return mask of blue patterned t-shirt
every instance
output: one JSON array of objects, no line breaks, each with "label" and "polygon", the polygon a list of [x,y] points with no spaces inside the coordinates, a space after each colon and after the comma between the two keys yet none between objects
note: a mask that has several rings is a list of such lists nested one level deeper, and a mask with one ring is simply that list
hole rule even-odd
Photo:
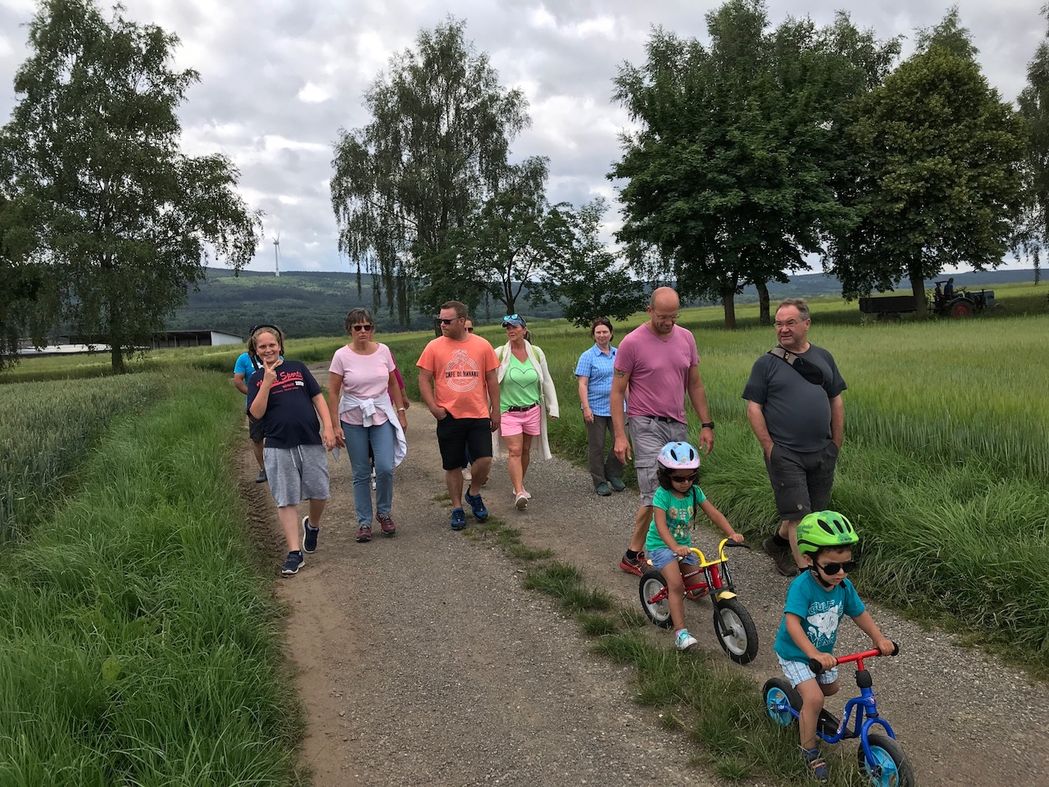
[{"label": "blue patterned t-shirt", "polygon": [[863,613],[865,608],[863,603],[850,580],[846,579],[831,590],[823,588],[809,570],[804,570],[791,584],[788,590],[784,611],[774,644],[774,650],[783,660],[807,662],[808,656],[795,644],[786,628],[786,613],[794,614],[801,618],[803,628],[810,642],[820,651],[828,654],[833,652],[840,620],[844,614],[853,619]]}]

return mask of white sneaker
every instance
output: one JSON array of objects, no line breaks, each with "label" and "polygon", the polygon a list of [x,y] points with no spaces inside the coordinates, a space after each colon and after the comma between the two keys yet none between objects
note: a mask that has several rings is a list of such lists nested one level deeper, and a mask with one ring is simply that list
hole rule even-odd
[{"label": "white sneaker", "polygon": [[687,629],[682,629],[677,632],[676,639],[676,648],[680,651],[687,651],[698,645],[698,641],[694,637],[690,635]]},{"label": "white sneaker", "polygon": [[528,500],[528,497],[524,493],[520,493],[515,495],[514,505],[518,511],[522,511],[526,509]]}]

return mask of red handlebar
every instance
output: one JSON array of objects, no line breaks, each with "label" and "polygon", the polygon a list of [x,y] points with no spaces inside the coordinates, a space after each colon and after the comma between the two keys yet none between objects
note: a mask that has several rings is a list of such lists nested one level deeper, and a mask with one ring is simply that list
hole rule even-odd
[{"label": "red handlebar", "polygon": [[[857,652],[839,657],[836,657],[836,666],[852,662],[857,662],[859,670],[863,668],[863,660],[869,658],[878,657],[882,655],[879,649],[872,649],[860,652]],[[809,668],[817,675],[825,671],[817,659],[808,659]],[[893,641],[894,649],[890,655],[894,656],[899,653],[899,644]]]}]

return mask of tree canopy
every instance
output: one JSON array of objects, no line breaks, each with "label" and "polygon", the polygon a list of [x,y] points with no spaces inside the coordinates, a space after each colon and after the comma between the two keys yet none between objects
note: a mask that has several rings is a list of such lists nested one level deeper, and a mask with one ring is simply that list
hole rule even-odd
[{"label": "tree canopy", "polygon": [[951,11],[940,25],[920,37],[920,48],[879,86],[857,103],[848,135],[855,152],[851,189],[842,192],[845,204],[856,211],[859,219],[850,229],[836,236],[829,250],[830,271],[841,278],[846,295],[892,289],[900,279],[909,279],[919,311],[925,311],[924,279],[937,276],[945,266],[967,264],[978,270],[999,265],[1011,239],[1021,202],[1021,161],[1024,143],[1023,128],[1015,112],[989,87],[978,66],[968,32],[960,26],[956,11]]},{"label": "tree canopy", "polygon": [[476,209],[493,195],[506,176],[509,143],[527,124],[526,102],[520,90],[504,90],[486,55],[477,53],[464,37],[464,22],[450,20],[431,31],[420,31],[415,46],[392,58],[388,74],[378,77],[364,98],[372,119],[365,127],[341,132],[334,150],[331,204],[340,228],[339,247],[361,270],[374,271],[390,305],[406,323],[412,301],[418,298],[431,308],[452,297],[474,305],[484,291],[476,277],[459,263],[461,258],[449,244],[452,233],[463,228]]},{"label": "tree canopy", "polygon": [[203,278],[206,259],[214,253],[235,267],[246,265],[255,251],[257,218],[234,191],[238,171],[222,156],[187,157],[179,151],[180,125],[175,112],[198,73],[173,70],[169,64],[178,39],[155,25],[140,26],[124,18],[118,5],[108,21],[92,0],[44,0],[29,27],[30,56],[16,72],[14,87],[20,97],[8,124],[0,132],[0,171],[4,195],[11,201],[19,247],[37,274],[29,279],[48,283],[59,307],[57,317],[67,330],[110,345],[113,369],[123,371],[125,358],[143,344],[185,298],[187,287]]},{"label": "tree canopy", "polygon": [[[1041,253],[1049,241],[1049,31],[1041,41],[1027,69],[1028,83],[1019,96],[1017,102],[1019,113],[1026,127],[1025,196],[1024,212],[1015,248],[1031,257],[1034,266],[1036,284],[1040,281]],[[1042,14],[1049,18],[1049,7],[1043,7]]]},{"label": "tree canopy", "polygon": [[650,38],[644,66],[623,65],[615,81],[615,95],[641,129],[623,137],[624,154],[609,175],[628,181],[621,191],[625,222],[618,237],[638,252],[654,248],[684,297],[718,297],[724,305],[726,326],[734,326],[734,296],[750,281],[762,289],[769,280],[784,281],[787,273],[808,267],[805,256],[820,251],[822,234],[852,219],[839,203],[833,185],[834,172],[843,154],[840,126],[845,103],[880,80],[897,52],[897,43],[878,44],[870,33],[859,33],[842,14],[830,28],[818,29],[808,20],[789,20],[770,32],[764,3],[759,0],[730,0],[707,16],[710,48],[657,29]]}]

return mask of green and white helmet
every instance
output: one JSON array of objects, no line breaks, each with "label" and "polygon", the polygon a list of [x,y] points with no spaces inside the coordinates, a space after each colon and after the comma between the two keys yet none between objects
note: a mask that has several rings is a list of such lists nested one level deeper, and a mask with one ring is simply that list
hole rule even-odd
[{"label": "green and white helmet", "polygon": [[830,510],[810,513],[802,519],[797,528],[798,549],[802,553],[814,553],[823,548],[833,548],[848,547],[858,543],[859,537],[854,527],[846,517],[839,513]]}]

